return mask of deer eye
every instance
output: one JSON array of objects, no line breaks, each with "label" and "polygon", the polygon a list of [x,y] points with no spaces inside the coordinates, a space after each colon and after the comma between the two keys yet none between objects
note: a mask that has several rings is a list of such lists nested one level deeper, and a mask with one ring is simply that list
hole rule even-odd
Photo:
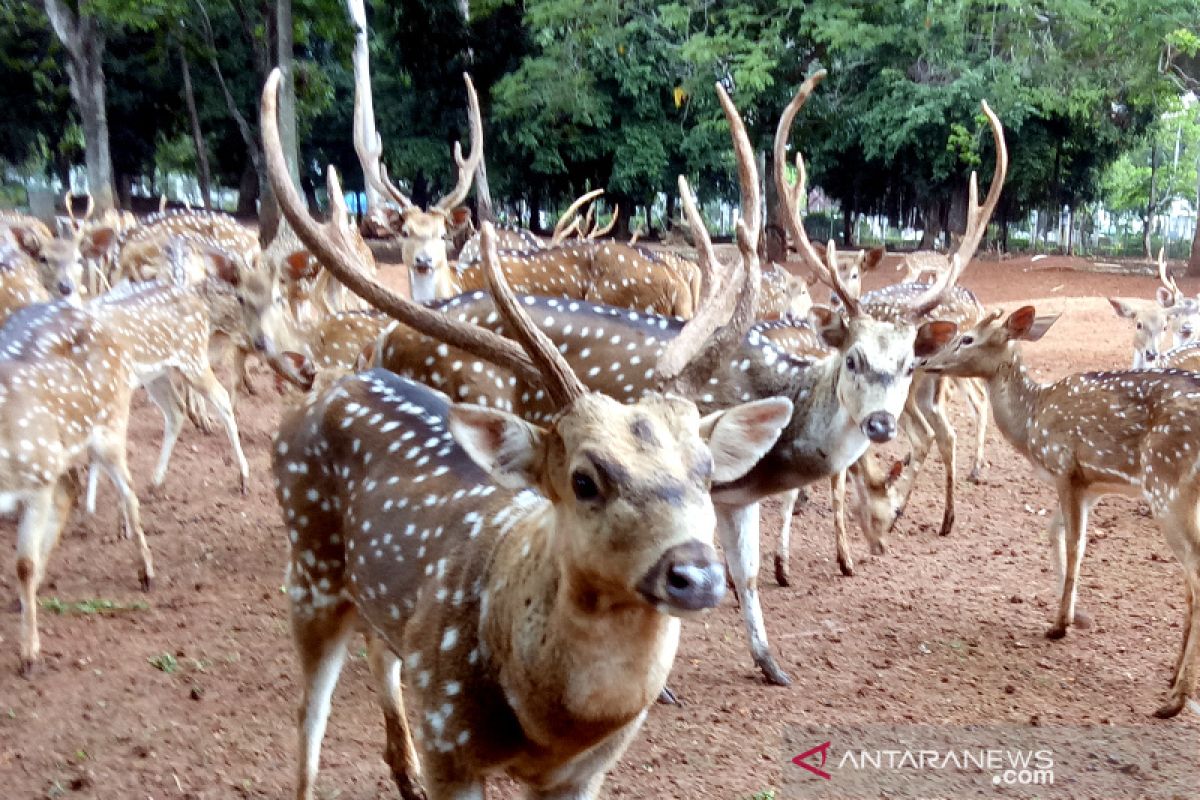
[{"label": "deer eye", "polygon": [[848,355],[846,358],[846,368],[851,372],[856,372],[858,367],[858,363],[853,355]]},{"label": "deer eye", "polygon": [[1139,322],[1137,323],[1136,324],[1136,329],[1138,330],[1142,330],[1143,328],[1143,323]]},{"label": "deer eye", "polygon": [[975,340],[973,336],[967,335],[961,338],[960,342],[960,346],[969,346],[973,344]]},{"label": "deer eye", "polygon": [[576,471],[572,476],[572,488],[577,499],[581,501],[590,501],[595,499],[600,495],[599,488],[593,478],[581,471]]}]

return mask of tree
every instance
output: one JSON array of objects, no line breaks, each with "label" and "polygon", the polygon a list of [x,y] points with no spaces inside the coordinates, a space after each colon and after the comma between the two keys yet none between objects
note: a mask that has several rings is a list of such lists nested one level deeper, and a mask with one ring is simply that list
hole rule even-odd
[{"label": "tree", "polygon": [[102,212],[115,207],[113,171],[109,139],[104,68],[105,34],[90,2],[81,0],[76,13],[62,0],[45,0],[45,9],[54,31],[67,53],[67,71],[71,94],[82,120],[89,189],[95,201],[97,211]]},{"label": "tree", "polygon": [[[364,0],[346,0],[355,35],[353,58],[356,125],[355,129],[368,147],[373,147],[378,137],[375,117],[369,58],[369,37]],[[361,159],[361,165],[365,178],[365,195],[368,208],[374,208],[381,200],[374,186],[380,183],[378,161],[371,159]]]}]

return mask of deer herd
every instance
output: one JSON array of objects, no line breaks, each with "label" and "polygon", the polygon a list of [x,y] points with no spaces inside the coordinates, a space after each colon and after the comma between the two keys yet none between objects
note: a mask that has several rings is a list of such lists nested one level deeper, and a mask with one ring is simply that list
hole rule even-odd
[{"label": "deer herd", "polygon": [[[824,72],[805,80],[778,120],[770,175],[763,176],[739,112],[721,85],[715,89],[730,127],[740,195],[734,257],[720,260],[692,189],[681,176],[678,188],[696,259],[607,238],[619,211],[601,225],[592,191],[568,208],[550,237],[474,224],[462,205],[483,157],[483,132],[475,89],[466,78],[471,150],[453,149],[457,178],[451,193],[423,210],[386,177],[380,144],[354,131],[354,144],[386,205],[353,224],[336,172],[328,170],[329,218],[314,219],[288,177],[276,122],[277,71],[263,88],[261,121],[268,173],[284,214],[279,234],[264,250],[251,230],[220,212],[163,210],[145,219],[76,212],[70,195],[61,231],[8,211],[0,221],[0,510],[19,513],[16,566],[21,604],[20,669],[31,674],[40,662],[37,592],[56,542],[81,497],[90,514],[102,475],[114,484],[145,590],[155,574],[125,453],[131,395],[142,386],[164,417],[162,447],[150,484],[159,488],[186,420],[208,432],[214,411],[230,441],[239,492],[251,485],[235,414],[238,393],[253,393],[246,362],[259,357],[294,394],[273,442],[272,473],[289,544],[286,585],[301,681],[297,798],[312,798],[332,694],[352,636],[362,631],[386,729],[385,759],[403,798],[480,798],[488,774],[506,773],[543,798],[592,798],[666,687],[684,619],[716,606],[732,586],[754,661],[770,684],[791,682],[772,652],[759,596],[761,501],[783,495],[784,519],[773,572],[787,586],[792,509],[805,485],[828,480],[833,493],[835,551],[842,573],[854,574],[845,517],[856,517],[873,552],[881,554],[934,444],[946,468],[941,535],[955,524],[956,438],[946,406],[954,389],[965,396],[977,423],[971,480],[980,480],[989,419],[1059,495],[1049,531],[1060,596],[1051,639],[1086,620],[1075,604],[1090,507],[1106,492],[1132,493],[1146,503],[1184,569],[1187,606],[1182,645],[1161,717],[1176,716],[1188,702],[1200,647],[1200,422],[1199,304],[1179,291],[1161,259],[1155,300],[1110,299],[1116,314],[1135,323],[1133,368],[1036,383],[1023,366],[1020,342],[1040,339],[1055,320],[1026,305],[1008,314],[989,310],[957,283],[983,239],[1008,171],[1003,125],[984,102],[994,144],[995,170],[983,201],[971,174],[966,228],[951,254],[910,254],[899,283],[863,292],[861,274],[880,265],[883,249],[848,254],[810,241],[805,227],[806,169],[790,130]],[[763,179],[773,181],[790,246],[812,278],[760,260]],[[381,284],[364,231],[400,239],[412,299]],[[912,455],[885,470],[869,451],[904,434]],[[813,301],[816,281],[831,291],[827,306]],[[229,386],[213,371],[231,357]]]}]

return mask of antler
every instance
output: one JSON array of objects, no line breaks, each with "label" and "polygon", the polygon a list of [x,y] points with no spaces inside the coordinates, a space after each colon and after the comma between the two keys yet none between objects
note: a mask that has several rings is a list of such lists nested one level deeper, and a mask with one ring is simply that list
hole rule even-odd
[{"label": "antler", "polygon": [[[723,280],[718,279],[715,269],[716,259],[709,234],[685,177],[679,176],[680,194],[694,237],[702,274],[702,293],[698,312],[666,347],[659,358],[656,368],[660,384],[683,391],[696,386],[721,363],[724,351],[736,346],[756,319],[761,276],[757,254],[757,242],[761,227],[759,180],[754,152],[741,117],[724,88],[718,83],[715,88],[730,126],[737,166],[741,196],[741,216],[736,227],[736,238],[740,257],[729,269]],[[728,311],[730,295],[741,278],[732,312]]]},{"label": "antler", "polygon": [[977,172],[972,171],[969,180],[967,222],[966,230],[958,247],[950,258],[950,268],[924,292],[912,301],[911,313],[914,317],[926,314],[938,305],[969,263],[984,236],[988,222],[996,207],[1007,174],[1008,156],[1002,125],[986,101],[981,101],[981,107],[992,130],[996,152],[996,164],[993,178],[983,205],[979,206],[978,197]]},{"label": "antler", "polygon": [[577,216],[579,209],[587,203],[604,194],[605,189],[599,188],[586,193],[577,198],[560,216],[551,236],[550,245],[554,246],[559,244],[567,238],[573,230],[578,230],[579,223]]},{"label": "antler", "polygon": [[[279,134],[277,115],[277,95],[282,73],[275,68],[264,86],[261,104],[261,125],[268,176],[275,191],[283,213],[300,239],[320,262],[349,289],[373,306],[426,335],[468,352],[475,356],[511,370],[521,379],[542,382],[542,376],[528,355],[513,341],[476,326],[459,323],[449,316],[416,304],[385,287],[364,273],[358,264],[354,249],[348,241],[346,228],[336,223],[322,226],[310,216],[288,175]],[[331,168],[328,174],[330,198],[342,198],[342,193],[335,171]]]},{"label": "antler", "polygon": [[858,316],[861,312],[857,296],[842,283],[837,266],[837,254],[832,242],[826,246],[823,259],[811,242],[804,227],[801,206],[806,190],[806,170],[802,154],[797,150],[795,155],[796,183],[790,186],[786,179],[787,145],[794,119],[816,87],[827,75],[826,70],[819,70],[804,81],[781,115],[776,132],[773,149],[773,175],[778,195],[784,204],[786,226],[799,253],[818,279],[830,286],[841,301],[849,316]]},{"label": "antler", "polygon": [[471,151],[465,162],[462,156],[461,143],[456,141],[454,148],[454,159],[458,169],[457,183],[452,191],[435,204],[436,209],[447,211],[463,202],[471,188],[475,173],[483,159],[483,134],[481,116],[477,94],[469,74],[463,74],[468,96],[468,116],[471,129]]},{"label": "antler", "polygon": [[390,198],[404,212],[414,207],[413,202],[388,179],[385,167],[382,162],[382,138],[377,134],[374,143],[367,142],[363,122],[362,99],[356,86],[353,120],[353,138],[355,149],[363,169],[364,177],[381,197]]},{"label": "antler", "polygon": [[1165,249],[1160,247],[1158,258],[1158,272],[1162,285],[1170,291],[1175,304],[1178,304],[1184,294],[1178,286],[1174,278],[1169,275],[1165,258]]},{"label": "antler", "polygon": [[606,235],[612,231],[618,221],[620,212],[619,205],[615,205],[609,221],[606,225],[592,228],[593,229],[585,234],[585,238],[590,241],[597,239]]},{"label": "antler", "polygon": [[482,262],[490,290],[498,310],[511,330],[514,338],[521,344],[542,375],[542,381],[553,403],[559,408],[565,408],[588,392],[552,341],[536,326],[520,306],[500,269],[493,224],[484,221],[480,231],[480,239]]}]

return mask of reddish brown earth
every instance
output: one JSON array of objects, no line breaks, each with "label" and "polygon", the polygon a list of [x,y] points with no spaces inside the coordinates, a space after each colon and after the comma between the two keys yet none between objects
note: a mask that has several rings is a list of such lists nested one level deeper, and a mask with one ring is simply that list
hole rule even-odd
[{"label": "reddish brown earth", "polygon": [[[765,686],[751,663],[732,601],[701,622],[687,623],[672,683],[687,704],[653,709],[642,734],[611,776],[608,797],[742,798],[778,785],[783,768],[782,730],[792,723],[945,722],[1059,722],[1200,728],[1193,711],[1167,723],[1148,718],[1162,699],[1179,642],[1185,605],[1178,568],[1153,524],[1127,499],[1108,499],[1097,507],[1079,595],[1097,624],[1055,643],[1041,637],[1052,607],[1050,570],[1042,530],[1053,495],[993,431],[985,485],[961,484],[957,527],[950,538],[939,538],[941,465],[930,467],[886,557],[871,557],[856,538],[857,576],[840,577],[834,559],[826,490],[818,486],[795,525],[791,589],[778,588],[765,568],[763,600],[773,647],[795,682],[789,689]],[[42,596],[70,603],[100,599],[149,607],[111,614],[42,612],[45,669],[30,682],[16,677],[18,616],[11,554],[14,526],[5,522],[0,615],[0,797],[171,798],[285,797],[292,792],[297,691],[282,581],[286,543],[268,476],[268,445],[282,405],[261,369],[257,397],[244,398],[238,413],[253,474],[250,496],[240,497],[224,437],[184,430],[164,491],[143,497],[143,518],[160,577],[152,594],[138,592],[132,543],[118,538],[112,490],[102,489],[100,513],[71,523],[51,561]],[[1027,349],[1028,361],[1043,378],[1079,369],[1125,365],[1132,333],[1099,296],[1109,293],[1149,298],[1153,279],[1068,271],[1062,259],[976,263],[964,281],[989,305],[1036,299],[1039,308],[1067,312],[1044,341]],[[380,757],[383,732],[358,644],[334,699],[319,785],[322,799],[396,797]],[[137,399],[129,451],[137,485],[146,487],[162,425],[143,395]],[[968,459],[972,425],[958,413],[961,459]],[[778,528],[777,511],[763,514],[768,549]],[[501,783],[500,796],[516,796],[513,787]]]}]

